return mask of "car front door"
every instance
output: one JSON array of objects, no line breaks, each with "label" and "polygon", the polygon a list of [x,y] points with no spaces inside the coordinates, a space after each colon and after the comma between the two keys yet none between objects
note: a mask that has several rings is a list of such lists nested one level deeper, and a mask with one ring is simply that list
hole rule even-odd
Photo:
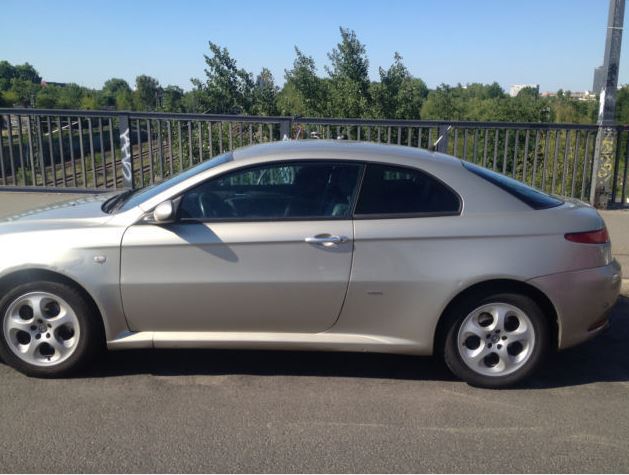
[{"label": "car front door", "polygon": [[351,162],[303,161],[273,163],[239,169],[208,180],[181,195],[177,223],[167,225],[135,224],[127,230],[122,241],[121,290],[125,312],[131,328],[136,331],[197,331],[320,332],[332,326],[337,319],[347,291],[353,252],[353,229],[351,216],[362,166]]}]

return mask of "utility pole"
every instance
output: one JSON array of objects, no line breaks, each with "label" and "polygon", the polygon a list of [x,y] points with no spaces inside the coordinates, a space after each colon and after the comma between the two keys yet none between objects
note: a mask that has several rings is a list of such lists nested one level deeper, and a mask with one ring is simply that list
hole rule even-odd
[{"label": "utility pole", "polygon": [[620,53],[621,47],[625,5],[625,0],[610,0],[609,5],[608,23],[605,47],[603,69],[604,79],[600,99],[598,119],[598,130],[597,134],[590,192],[590,201],[596,208],[606,208],[611,193],[615,146],[618,142],[617,132],[615,126],[616,95],[618,80]]}]

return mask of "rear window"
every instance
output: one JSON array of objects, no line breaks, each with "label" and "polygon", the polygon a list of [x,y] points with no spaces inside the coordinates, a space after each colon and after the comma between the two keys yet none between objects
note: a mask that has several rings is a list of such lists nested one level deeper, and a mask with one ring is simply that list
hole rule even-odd
[{"label": "rear window", "polygon": [[482,167],[471,164],[467,162],[463,162],[463,166],[468,170],[502,189],[531,207],[536,210],[556,207],[564,203],[563,201],[533,188],[516,180]]},{"label": "rear window", "polygon": [[368,164],[363,181],[355,213],[357,217],[389,216],[430,215],[454,215],[459,214],[461,205],[458,196],[444,184],[435,178],[417,169],[379,164]]}]

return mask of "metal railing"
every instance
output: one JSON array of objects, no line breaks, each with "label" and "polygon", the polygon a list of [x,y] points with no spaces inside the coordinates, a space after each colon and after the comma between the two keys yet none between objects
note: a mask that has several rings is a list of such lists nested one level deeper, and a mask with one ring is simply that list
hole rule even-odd
[{"label": "metal railing", "polygon": [[[247,116],[135,112],[25,109],[0,109],[0,189],[61,189],[87,191],[100,191],[131,186],[142,187],[173,175],[223,152],[247,145],[291,138],[305,139],[318,138],[359,140],[431,149],[437,141],[436,149],[506,174],[546,192],[589,200],[598,126],[569,124],[438,121],[381,120]],[[629,127],[617,127],[616,160],[613,168],[612,205],[624,205],[628,202],[626,184],[629,156]]]}]

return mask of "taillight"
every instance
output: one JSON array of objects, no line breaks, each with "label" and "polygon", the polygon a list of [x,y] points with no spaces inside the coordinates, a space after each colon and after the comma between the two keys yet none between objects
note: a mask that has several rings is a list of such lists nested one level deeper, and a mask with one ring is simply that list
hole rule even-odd
[{"label": "taillight", "polygon": [[610,241],[608,232],[606,228],[596,230],[583,232],[569,233],[565,234],[565,239],[572,242],[588,244],[604,244]]}]

